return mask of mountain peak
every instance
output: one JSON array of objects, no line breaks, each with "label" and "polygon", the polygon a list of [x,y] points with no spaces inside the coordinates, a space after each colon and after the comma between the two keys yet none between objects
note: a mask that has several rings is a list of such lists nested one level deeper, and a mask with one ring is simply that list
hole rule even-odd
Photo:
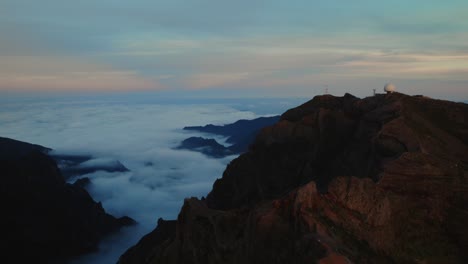
[{"label": "mountain peak", "polygon": [[[331,259],[362,263],[465,263],[468,259],[465,250],[468,246],[468,214],[466,210],[468,185],[468,105],[418,96],[410,96],[396,92],[360,99],[348,94],[342,97],[328,95],[318,96],[303,104],[284,113],[276,124],[263,128],[247,153],[240,156],[228,165],[221,179],[216,180],[206,200],[187,199],[169,238],[152,245],[143,242],[135,247],[148,250],[145,263],[253,263],[264,262],[287,263],[323,263]],[[133,256],[129,252],[120,263],[132,263]],[[145,250],[139,250],[139,260],[145,254]]]}]

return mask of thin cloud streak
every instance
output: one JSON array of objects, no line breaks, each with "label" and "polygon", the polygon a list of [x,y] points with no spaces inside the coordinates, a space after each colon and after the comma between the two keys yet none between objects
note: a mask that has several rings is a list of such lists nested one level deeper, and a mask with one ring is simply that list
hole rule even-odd
[{"label": "thin cloud streak", "polygon": [[[295,1],[236,1],[231,3],[207,0],[199,1],[157,1],[137,0],[130,3],[123,1],[84,1],[69,3],[53,0],[39,2],[27,0],[7,0],[0,2],[0,36],[5,40],[0,43],[0,56],[10,56],[8,66],[0,65],[0,90],[24,89],[37,90],[49,89],[80,90],[120,90],[149,89],[187,90],[216,89],[247,89],[258,88],[279,96],[286,87],[296,94],[308,94],[309,87],[323,86],[323,81],[345,83],[350,79],[364,83],[374,83],[381,80],[407,79],[413,83],[420,82],[445,80],[447,88],[452,80],[465,81],[442,95],[455,94],[468,85],[465,60],[468,55],[468,22],[464,18],[468,5],[467,1],[406,1],[380,2],[358,1],[351,3],[333,0],[325,2]],[[23,61],[23,55],[41,57],[41,60],[30,60],[15,68],[11,66]],[[90,72],[89,78],[77,78],[73,72]],[[41,71],[58,60],[63,60],[48,71]]]},{"label": "thin cloud streak", "polygon": [[0,89],[20,91],[21,90],[40,90],[53,91],[82,90],[80,91],[109,90],[115,91],[124,90],[155,90],[164,88],[156,79],[152,79],[139,75],[137,71],[116,69],[109,65],[99,64],[86,59],[68,56],[0,56]]}]

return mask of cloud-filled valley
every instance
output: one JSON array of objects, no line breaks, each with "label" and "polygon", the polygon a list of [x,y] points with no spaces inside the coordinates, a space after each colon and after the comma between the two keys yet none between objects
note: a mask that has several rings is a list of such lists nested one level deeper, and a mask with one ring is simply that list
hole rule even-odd
[{"label": "cloud-filled valley", "polygon": [[[154,227],[158,218],[175,219],[184,198],[194,196],[201,197],[208,193],[215,179],[220,177],[225,167],[234,156],[218,159],[209,158],[199,153],[175,148],[184,138],[201,134],[181,130],[185,126],[230,123],[240,119],[251,119],[262,115],[277,114],[297,104],[299,100],[261,100],[256,104],[241,100],[232,100],[225,104],[218,104],[211,102],[156,102],[152,103],[147,100],[111,100],[101,98],[72,101],[61,98],[49,99],[27,104],[23,101],[7,100],[0,103],[0,135],[52,148],[54,154],[69,154],[90,155],[94,158],[83,163],[81,167],[111,165],[118,160],[131,171],[123,172],[111,172],[97,171],[84,175],[92,180],[87,189],[96,201],[101,201],[106,211],[118,217],[127,215],[135,219],[139,224],[134,227],[124,228],[120,233],[106,239],[101,245],[101,250],[76,261],[78,263],[114,263],[123,251],[134,244]],[[68,181],[77,180],[73,178]]]}]

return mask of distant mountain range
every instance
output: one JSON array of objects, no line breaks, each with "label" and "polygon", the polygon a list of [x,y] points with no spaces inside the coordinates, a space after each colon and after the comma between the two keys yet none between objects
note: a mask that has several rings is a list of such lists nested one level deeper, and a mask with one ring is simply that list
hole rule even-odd
[{"label": "distant mountain range", "polygon": [[251,120],[240,120],[233,123],[220,126],[210,124],[203,126],[184,127],[184,130],[203,132],[204,133],[218,135],[227,137],[226,142],[232,144],[231,146],[225,146],[219,143],[214,139],[210,138],[196,137],[191,137],[182,141],[178,148],[181,149],[187,149],[197,151],[211,157],[220,158],[230,155],[240,154],[247,151],[249,146],[254,140],[256,136],[263,127],[269,126],[275,123],[279,120],[280,116],[273,116],[271,117],[262,117]]}]

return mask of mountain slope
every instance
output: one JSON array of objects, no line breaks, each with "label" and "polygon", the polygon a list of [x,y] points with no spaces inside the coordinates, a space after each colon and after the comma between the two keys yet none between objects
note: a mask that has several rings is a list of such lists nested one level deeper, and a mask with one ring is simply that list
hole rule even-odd
[{"label": "mountain slope", "polygon": [[144,263],[315,263],[467,263],[468,229],[465,224],[468,219],[468,108],[466,104],[443,101],[394,93],[361,99],[347,94],[343,97],[318,96],[306,103],[283,114],[279,122],[262,130],[249,151],[230,163],[221,179],[217,180],[206,200],[186,199],[174,229],[162,224],[152,234],[166,233],[165,239],[143,240],[120,258],[120,263],[133,263],[144,256]]},{"label": "mountain slope", "polygon": [[85,253],[96,249],[99,241],[103,236],[117,230],[122,226],[132,224],[133,220],[127,217],[117,219],[104,211],[101,204],[94,201],[86,190],[76,185],[71,185],[66,183],[53,159],[46,154],[50,150],[40,146],[0,137],[0,149],[2,153],[0,157],[0,196],[3,212],[0,222],[2,238],[1,245],[2,249],[1,256],[2,263],[61,263],[70,257]]}]

